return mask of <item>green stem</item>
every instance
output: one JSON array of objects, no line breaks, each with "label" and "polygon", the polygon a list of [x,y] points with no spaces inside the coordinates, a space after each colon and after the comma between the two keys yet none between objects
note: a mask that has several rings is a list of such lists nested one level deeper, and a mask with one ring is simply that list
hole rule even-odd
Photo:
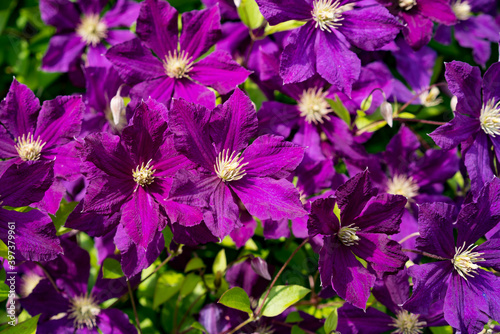
[{"label": "green stem", "polygon": [[128,290],[130,297],[133,310],[137,327],[140,334],[142,334],[142,330],[141,329],[138,315],[137,310],[135,303],[135,301],[133,297],[132,288],[131,288],[129,280],[127,280],[127,284]]}]

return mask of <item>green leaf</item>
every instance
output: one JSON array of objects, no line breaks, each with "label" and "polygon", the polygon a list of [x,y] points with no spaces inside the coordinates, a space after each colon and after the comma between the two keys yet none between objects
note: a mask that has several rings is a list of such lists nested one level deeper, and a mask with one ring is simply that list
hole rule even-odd
[{"label": "green leaf", "polygon": [[241,20],[245,25],[251,29],[256,29],[260,27],[264,22],[264,18],[260,12],[257,4],[255,0],[241,0],[240,5],[236,7]]},{"label": "green leaf", "polygon": [[335,100],[329,99],[327,99],[327,101],[334,112],[343,120],[350,126],[351,126],[351,119],[350,114],[346,107],[344,106],[342,102],[338,97],[339,96],[335,95]]},{"label": "green leaf", "polygon": [[217,255],[214,261],[213,266],[213,273],[221,272],[222,273],[226,270],[227,266],[226,254],[224,249],[222,249]]},{"label": "green leaf", "polygon": [[190,271],[196,270],[199,269],[204,268],[206,267],[201,258],[195,257],[196,258],[192,258],[187,264],[184,271],[186,273]]},{"label": "green leaf", "polygon": [[362,101],[361,106],[361,110],[366,111],[369,109],[370,109],[372,102],[373,98],[373,94],[370,94],[369,96]]},{"label": "green leaf", "polygon": [[265,29],[265,34],[266,36],[279,32],[291,30],[300,27],[306,23],[306,21],[301,21],[291,20],[289,21],[283,22],[276,25],[270,26],[272,25],[267,25]]},{"label": "green leaf", "polygon": [[3,331],[2,330],[2,334],[35,334],[36,332],[37,325],[38,319],[40,315],[36,315],[36,316],[29,319],[25,321],[9,328]]},{"label": "green leaf", "polygon": [[298,326],[298,325],[295,325],[292,327],[291,334],[304,334],[307,333]]},{"label": "green leaf", "polygon": [[244,86],[245,90],[248,94],[252,102],[255,104],[256,110],[259,110],[262,105],[263,102],[267,100],[266,96],[265,96],[260,88],[249,78],[245,81]]},{"label": "green leaf", "polygon": [[325,332],[326,334],[335,333],[338,323],[338,313],[337,309],[334,309],[329,315],[326,320],[324,326]]},{"label": "green leaf", "polygon": [[167,225],[162,231],[163,236],[164,236],[165,243],[165,247],[170,253],[170,245],[173,239],[173,234],[171,230]]},{"label": "green leaf", "polygon": [[250,306],[250,301],[248,296],[246,292],[242,288],[238,287],[234,287],[223,294],[218,302],[228,307],[242,311],[248,313],[250,316],[252,313]]},{"label": "green leaf", "polygon": [[[269,317],[273,317],[278,315],[294,304],[299,301],[309,293],[310,289],[297,285],[290,285],[286,286],[276,286],[272,288],[270,292],[268,297],[265,302],[261,312],[261,315]],[[259,305],[262,304],[265,293],[264,293],[259,301]]]},{"label": "green leaf", "polygon": [[207,333],[208,332],[202,324],[196,321],[191,324],[192,329],[193,328],[199,330],[204,333]]},{"label": "green leaf", "polygon": [[62,227],[65,223],[68,217],[75,208],[77,206],[78,202],[70,202],[68,203],[62,202],[55,216],[50,215],[55,226],[56,231],[60,231]]},{"label": "green leaf", "polygon": [[167,271],[160,276],[157,281],[153,297],[153,308],[156,309],[160,305],[164,303],[174,296],[181,288],[184,278],[183,274],[172,271]]},{"label": "green leaf", "polygon": [[183,298],[184,297],[188,295],[192,293],[195,288],[197,284],[201,282],[201,277],[193,273],[191,273],[186,276],[183,282],[182,286],[180,290],[180,294]]},{"label": "green leaf", "polygon": [[2,241],[0,239],[0,257],[6,259],[8,258],[8,248],[6,244]]},{"label": "green leaf", "polygon": [[108,258],[104,260],[103,265],[103,278],[108,279],[116,279],[124,276],[120,263],[116,260],[111,258]]},{"label": "green leaf", "polygon": [[0,282],[0,302],[3,301],[8,298],[8,297],[10,290],[9,286],[6,284],[2,282],[1,284]]}]

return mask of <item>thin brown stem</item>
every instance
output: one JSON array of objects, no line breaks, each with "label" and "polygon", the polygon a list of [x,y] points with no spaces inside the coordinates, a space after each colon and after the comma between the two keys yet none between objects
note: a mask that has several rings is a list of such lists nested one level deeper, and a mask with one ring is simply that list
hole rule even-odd
[{"label": "thin brown stem", "polygon": [[445,258],[423,251],[408,249],[402,249],[403,252],[410,252],[422,255],[439,260],[450,260],[446,258]]},{"label": "thin brown stem", "polygon": [[178,325],[176,329],[174,329],[174,333],[176,333],[181,327],[184,322],[187,318],[193,308],[204,295],[205,294],[200,294],[189,306],[187,310],[184,314]]},{"label": "thin brown stem", "polygon": [[427,124],[436,125],[440,126],[446,124],[446,122],[442,122],[419,119],[409,118],[403,118],[397,117],[393,119],[393,120],[401,122],[410,122]]},{"label": "thin brown stem", "polygon": [[58,293],[60,293],[61,292],[55,283],[55,282],[49,273],[43,266],[41,263],[37,262],[35,262],[37,266],[39,266],[42,270],[47,278],[50,282],[51,284]]},{"label": "thin brown stem", "polygon": [[140,334],[142,334],[142,330],[141,329],[138,315],[136,306],[135,301],[133,297],[132,288],[131,288],[129,280],[127,280],[127,284],[128,290],[130,297],[131,302],[134,314],[136,323],[136,325]]},{"label": "thin brown stem", "polygon": [[265,296],[264,297],[260,306],[255,314],[255,317],[258,318],[263,308],[272,288],[273,288],[281,274],[296,254],[309,240],[309,238],[307,238],[303,240],[303,241],[292,253],[288,259],[281,268],[273,280],[267,291]]}]

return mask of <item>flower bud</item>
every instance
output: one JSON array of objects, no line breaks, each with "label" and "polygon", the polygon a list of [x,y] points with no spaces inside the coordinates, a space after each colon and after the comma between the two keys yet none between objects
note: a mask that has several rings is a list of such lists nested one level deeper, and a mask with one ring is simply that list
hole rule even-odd
[{"label": "flower bud", "polygon": [[121,122],[120,121],[121,116],[125,114],[125,106],[124,99],[118,94],[121,92],[118,92],[117,95],[112,98],[110,102],[110,108],[112,113],[113,119],[114,124],[117,125]]},{"label": "flower bud", "polygon": [[385,101],[381,104],[380,109],[380,111],[382,116],[389,126],[392,127],[393,125],[393,112],[392,105],[386,101]]}]

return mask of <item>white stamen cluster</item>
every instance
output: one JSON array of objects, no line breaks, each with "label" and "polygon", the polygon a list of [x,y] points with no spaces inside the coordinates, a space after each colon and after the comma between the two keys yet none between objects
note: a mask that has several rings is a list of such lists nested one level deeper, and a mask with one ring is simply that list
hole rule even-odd
[{"label": "white stamen cluster", "polygon": [[469,19],[471,16],[471,7],[467,0],[463,1],[462,0],[458,0],[451,6],[454,13],[458,20],[464,21]]},{"label": "white stamen cluster", "polygon": [[154,174],[156,171],[150,164],[152,160],[150,159],[145,166],[143,161],[140,166],[137,166],[135,170],[132,170],[133,178],[136,183],[142,187],[144,187],[153,183],[154,179],[155,179]]},{"label": "white stamen cluster", "polygon": [[423,328],[428,324],[424,321],[418,321],[419,315],[414,314],[404,310],[397,312],[396,317],[391,325],[397,329],[392,333],[399,334],[420,334],[423,332]]},{"label": "white stamen cluster", "polygon": [[100,309],[97,303],[92,295],[82,295],[75,298],[71,300],[72,306],[68,312],[69,314],[68,319],[74,319],[74,327],[79,329],[83,329],[85,325],[89,329],[93,329],[96,325],[96,316],[100,314]]},{"label": "white stamen cluster", "polygon": [[387,193],[395,195],[403,195],[409,200],[413,198],[418,195],[419,187],[412,177],[408,177],[404,175],[396,175],[388,181],[387,188]]},{"label": "white stamen cluster", "polygon": [[439,88],[434,86],[430,89],[420,93],[419,97],[421,104],[425,106],[426,107],[430,107],[439,105],[443,100],[442,98],[438,97],[440,93],[440,92]]},{"label": "white stamen cluster", "polygon": [[219,154],[219,155],[216,159],[216,163],[214,166],[215,171],[218,177],[224,182],[228,182],[242,179],[246,175],[245,170],[241,169],[249,163],[241,163],[242,159],[234,150],[229,156],[229,150],[223,149]]},{"label": "white stamen cluster", "polygon": [[89,14],[89,15],[82,17],[80,24],[76,27],[76,32],[82,39],[87,45],[95,46],[100,43],[102,39],[106,38],[108,34],[108,28],[106,24],[101,20],[99,14]]},{"label": "white stamen cluster", "polygon": [[315,0],[313,3],[313,9],[311,13],[313,18],[316,22],[315,27],[318,28],[318,27],[323,31],[332,32],[332,29],[336,29],[343,24],[340,22],[344,19],[341,14],[354,8],[354,4],[346,4],[341,6],[339,0]]},{"label": "white stamen cluster", "polygon": [[416,0],[399,0],[399,7],[406,11],[408,11],[413,8],[417,4]]},{"label": "white stamen cluster", "polygon": [[323,123],[323,118],[330,119],[327,115],[328,113],[333,112],[329,104],[326,100],[327,92],[324,92],[322,88],[309,88],[303,92],[298,103],[298,108],[300,112],[300,116],[305,117],[307,122],[316,124],[319,123]]},{"label": "white stamen cluster", "polygon": [[169,51],[167,56],[165,56],[165,60],[163,64],[164,69],[166,74],[171,78],[175,78],[179,79],[187,76],[187,74],[193,69],[192,62],[192,57],[189,57],[188,53],[184,51],[178,52],[176,49],[173,53]]},{"label": "white stamen cluster", "polygon": [[350,246],[357,245],[359,240],[359,238],[356,234],[356,232],[360,230],[359,227],[355,226],[353,227],[354,224],[352,224],[341,228],[338,233],[338,237],[341,242],[346,246]]},{"label": "white stamen cluster", "polygon": [[483,104],[481,111],[480,117],[480,121],[481,127],[485,133],[494,137],[497,135],[500,135],[500,100],[495,104],[495,98],[489,100],[486,105]]},{"label": "white stamen cluster", "polygon": [[25,136],[24,134],[20,137],[17,138],[17,143],[15,147],[17,151],[20,158],[24,161],[35,161],[40,158],[41,152],[46,143],[41,141],[40,136],[35,140],[33,134],[29,133]]},{"label": "white stamen cluster", "polygon": [[476,263],[477,262],[485,261],[485,259],[480,257],[485,253],[473,252],[473,250],[479,245],[469,245],[465,250],[465,243],[460,247],[455,247],[455,256],[451,261],[453,264],[455,269],[461,277],[467,280],[466,276],[473,277],[479,267]]}]

